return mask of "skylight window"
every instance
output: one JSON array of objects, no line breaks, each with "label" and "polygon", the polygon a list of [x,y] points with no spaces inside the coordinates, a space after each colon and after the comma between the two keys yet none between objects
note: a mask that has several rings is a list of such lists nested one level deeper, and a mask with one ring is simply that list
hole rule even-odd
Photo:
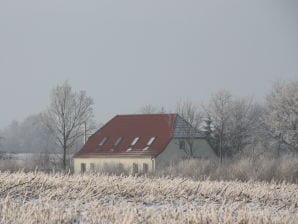
[{"label": "skylight window", "polygon": [[147,146],[142,150],[145,151],[149,149],[149,146]]},{"label": "skylight window", "polygon": [[151,137],[147,144],[147,146],[151,146],[154,141],[156,138],[157,137]]},{"label": "skylight window", "polygon": [[118,146],[122,140],[123,138],[122,137],[118,137],[114,144],[114,147]]},{"label": "skylight window", "polygon": [[136,137],[131,144],[131,146],[133,146],[137,143],[140,138],[141,137]]},{"label": "skylight window", "polygon": [[107,142],[108,138],[109,137],[105,137],[100,141],[101,142],[97,145],[102,146]]}]

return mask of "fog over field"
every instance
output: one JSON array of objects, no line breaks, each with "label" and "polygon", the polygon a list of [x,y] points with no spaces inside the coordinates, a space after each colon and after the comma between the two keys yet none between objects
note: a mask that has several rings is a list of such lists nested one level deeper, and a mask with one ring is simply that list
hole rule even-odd
[{"label": "fog over field", "polygon": [[0,224],[74,223],[175,224],[233,224],[296,224],[298,219],[298,0],[292,0],[124,0],[43,0],[0,0]]}]

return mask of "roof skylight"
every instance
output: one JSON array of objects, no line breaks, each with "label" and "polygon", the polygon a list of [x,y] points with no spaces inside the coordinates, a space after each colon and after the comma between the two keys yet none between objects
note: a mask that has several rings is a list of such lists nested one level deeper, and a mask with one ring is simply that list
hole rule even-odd
[{"label": "roof skylight", "polygon": [[109,137],[105,137],[100,141],[101,142],[97,145],[102,146],[107,142],[108,138]]},{"label": "roof skylight", "polygon": [[131,144],[131,146],[133,146],[137,143],[140,138],[141,137],[138,137],[134,138],[134,139]]},{"label": "roof skylight", "polygon": [[118,137],[114,144],[114,146],[118,146],[122,140],[123,138],[122,137]]},{"label": "roof skylight", "polygon": [[157,137],[151,137],[147,144],[147,146],[153,145],[152,144],[156,138]]}]

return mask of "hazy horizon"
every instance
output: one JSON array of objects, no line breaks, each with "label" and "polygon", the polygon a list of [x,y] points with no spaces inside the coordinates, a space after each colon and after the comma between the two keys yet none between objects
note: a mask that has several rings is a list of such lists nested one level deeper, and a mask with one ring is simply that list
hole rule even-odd
[{"label": "hazy horizon", "polygon": [[279,79],[298,79],[298,1],[292,0],[260,0],[242,1],[236,0],[194,1],[178,1],[174,0],[156,1],[73,1],[67,0],[39,1],[35,0],[19,1],[0,1],[0,99],[1,105],[0,130],[14,120],[21,121],[29,115],[38,113],[47,108],[51,89],[66,80],[77,90],[85,90],[95,103],[95,118],[98,123],[105,122],[116,114],[134,113],[147,104],[173,109],[177,101],[188,99],[198,104],[208,101],[212,93],[224,88],[239,96],[252,96],[260,102],[268,92],[273,82]]}]

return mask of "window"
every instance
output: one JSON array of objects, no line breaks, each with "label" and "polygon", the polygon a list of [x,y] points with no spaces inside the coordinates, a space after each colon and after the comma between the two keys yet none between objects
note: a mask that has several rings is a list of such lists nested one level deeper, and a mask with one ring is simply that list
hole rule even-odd
[{"label": "window", "polygon": [[106,142],[108,139],[109,138],[105,137],[100,141],[99,146],[103,146]]},{"label": "window", "polygon": [[85,163],[81,163],[81,173],[85,173],[86,171],[86,164]]},{"label": "window", "polygon": [[179,148],[181,149],[185,149],[186,148],[185,145],[185,141],[184,140],[180,140],[179,143]]},{"label": "window", "polygon": [[90,163],[90,172],[94,172],[95,170],[95,164],[94,163]]},{"label": "window", "polygon": [[143,163],[143,173],[148,173],[149,167],[147,163]]},{"label": "window", "polygon": [[147,146],[153,145],[152,144],[156,138],[157,137],[151,137],[147,144]]},{"label": "window", "polygon": [[118,146],[123,138],[122,137],[118,137],[114,144],[114,147]]},{"label": "window", "polygon": [[133,169],[132,170],[133,174],[138,173],[138,164],[134,163],[133,164]]},{"label": "window", "polygon": [[137,143],[140,138],[141,137],[136,137],[131,144],[131,146],[133,146]]}]

